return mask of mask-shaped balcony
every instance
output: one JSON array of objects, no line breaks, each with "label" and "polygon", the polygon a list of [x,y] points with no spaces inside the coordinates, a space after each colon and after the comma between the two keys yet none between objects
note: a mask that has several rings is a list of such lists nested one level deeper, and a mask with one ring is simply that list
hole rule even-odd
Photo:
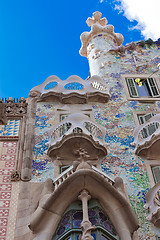
[{"label": "mask-shaped balcony", "polygon": [[136,128],[134,132],[134,140],[133,145],[135,145],[135,153],[139,156],[151,159],[157,159],[158,156],[159,158],[160,152],[160,126],[159,128],[160,120],[160,114],[157,114],[149,119],[149,120]]},{"label": "mask-shaped balcony", "polygon": [[70,159],[76,160],[76,152],[79,148],[83,148],[90,156],[91,159],[98,159],[106,155],[107,151],[105,147],[104,148],[104,144],[105,132],[106,134],[105,128],[92,121],[89,117],[81,113],[74,113],[76,114],[72,114],[67,117],[57,125],[56,125],[50,130],[49,146],[47,154],[53,159],[58,158],[67,160]]},{"label": "mask-shaped balcony", "polygon": [[157,183],[157,184],[148,191],[145,197],[146,199],[146,205],[145,203],[144,208],[148,210],[148,213],[147,220],[151,221],[156,227],[160,228],[160,182]]},{"label": "mask-shaped balcony", "polygon": [[40,101],[54,101],[61,102],[67,104],[80,104],[90,102],[100,102],[104,103],[109,101],[110,97],[108,84],[101,78],[98,76],[94,76],[87,79],[85,81],[79,77],[75,75],[68,77],[65,81],[63,81],[56,76],[51,76],[46,79],[42,84],[33,88],[30,92],[30,94],[33,92],[39,92],[40,94]]}]

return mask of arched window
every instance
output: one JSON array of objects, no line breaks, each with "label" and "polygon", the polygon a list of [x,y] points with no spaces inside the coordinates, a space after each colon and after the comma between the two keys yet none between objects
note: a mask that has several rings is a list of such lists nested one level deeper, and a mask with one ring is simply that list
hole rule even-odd
[{"label": "arched window", "polygon": [[[81,223],[83,218],[82,205],[81,201],[77,201],[73,203],[69,206],[69,207],[65,212],[58,226],[55,234],[53,238],[53,240],[80,240],[80,236],[82,232],[81,227]],[[91,232],[94,239],[95,240],[114,240],[119,239],[119,238],[113,225],[108,217],[104,212],[102,208],[98,202],[93,199],[89,201],[89,205],[88,209],[89,219],[92,224],[96,226],[95,230]]]}]

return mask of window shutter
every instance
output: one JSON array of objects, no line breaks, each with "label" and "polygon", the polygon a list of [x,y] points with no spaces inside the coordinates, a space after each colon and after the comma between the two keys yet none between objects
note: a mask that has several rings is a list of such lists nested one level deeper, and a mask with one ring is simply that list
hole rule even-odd
[{"label": "window shutter", "polygon": [[152,171],[155,183],[159,182],[160,180],[160,166],[154,166],[156,167],[152,167]]},{"label": "window shutter", "polygon": [[148,78],[147,80],[148,86],[151,92],[153,98],[154,97],[159,97],[160,95],[160,93],[155,80],[153,79],[155,78]]},{"label": "window shutter", "polygon": [[[157,123],[153,123],[147,126],[148,127],[143,128],[142,133],[143,138],[146,138],[154,133],[159,126]],[[149,113],[143,116],[138,116],[139,122],[141,124],[145,123],[146,122],[155,115],[157,114],[154,113]]]},{"label": "window shutter", "polygon": [[137,89],[136,84],[134,80],[134,78],[126,78],[127,84],[129,91],[131,97],[139,97],[139,95]]},{"label": "window shutter", "polygon": [[146,113],[143,117],[144,119],[144,122],[147,122],[151,117],[152,119],[152,116],[156,115],[153,113],[149,113],[147,115]]},{"label": "window shutter", "polygon": [[145,121],[143,116],[138,116],[138,118],[140,125],[144,123]]},{"label": "window shutter", "polygon": [[[153,134],[155,132],[159,125],[157,123],[153,123],[149,125],[148,125],[147,129],[148,135],[149,136]],[[146,122],[152,117],[157,114],[153,113],[150,113],[145,115],[144,116],[145,122]]]}]

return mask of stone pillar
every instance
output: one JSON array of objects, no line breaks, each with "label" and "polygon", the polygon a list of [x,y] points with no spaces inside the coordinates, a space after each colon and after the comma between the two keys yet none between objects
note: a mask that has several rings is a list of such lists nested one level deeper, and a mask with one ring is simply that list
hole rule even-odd
[{"label": "stone pillar", "polygon": [[23,181],[27,181],[31,180],[32,174],[32,160],[33,152],[34,136],[35,124],[36,108],[37,98],[39,97],[40,93],[36,92],[30,92],[30,96],[29,96],[27,112],[26,123],[25,137],[24,148],[23,160],[22,165],[22,169],[21,178]]},{"label": "stone pillar", "polygon": [[92,226],[91,222],[89,221],[88,212],[88,201],[89,199],[90,201],[91,197],[86,190],[83,190],[79,196],[78,199],[80,199],[82,202],[83,216],[83,220],[81,224],[82,231],[82,235],[81,240],[94,240],[94,239],[91,235],[91,230],[94,230],[95,228],[95,226]]}]

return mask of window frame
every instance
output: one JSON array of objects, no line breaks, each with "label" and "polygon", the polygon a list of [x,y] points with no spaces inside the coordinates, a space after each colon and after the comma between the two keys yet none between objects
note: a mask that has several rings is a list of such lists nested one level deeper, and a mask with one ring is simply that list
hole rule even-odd
[{"label": "window frame", "polygon": [[[147,123],[148,120],[157,114],[159,113],[157,112],[152,112],[146,111],[148,112],[140,112],[136,114],[136,116],[138,120],[138,125],[143,125],[141,124]],[[142,135],[144,139],[150,136],[151,135],[150,132],[151,131],[153,130],[150,128],[154,127],[155,131],[152,132],[152,135],[156,130],[158,128],[157,123],[153,123],[151,124],[149,125],[151,126],[146,127],[145,126],[143,130],[140,130],[142,131]],[[146,120],[145,118],[149,116],[150,115],[152,116]],[[145,128],[146,130],[145,132],[144,130]]]},{"label": "window frame", "polygon": [[[154,180],[155,184],[158,184],[156,183],[160,182],[160,180],[159,178],[159,182],[158,180],[157,182],[156,175],[153,170],[153,169],[158,168],[159,169],[159,173],[160,173],[160,165],[155,165],[157,166],[151,166],[152,173]],[[160,175],[159,175],[159,176],[160,176]]]},{"label": "window frame", "polygon": [[[154,179],[152,171],[152,167],[159,166],[160,166],[160,159],[154,159],[152,160],[148,159],[144,159],[144,163],[146,167],[147,173],[151,187],[152,187],[156,184]],[[134,113],[133,111],[133,115],[134,121],[136,126],[140,126],[139,120],[138,117],[140,115],[145,115],[151,113],[155,114],[159,114],[160,112],[158,111],[135,111]]]},{"label": "window frame", "polygon": [[134,121],[136,126],[140,126],[139,119],[138,117],[141,115],[146,115],[150,113],[152,114],[156,114],[155,115],[160,113],[159,111],[136,111],[132,113],[134,114],[133,115]]},{"label": "window frame", "polygon": [[160,159],[158,160],[147,160],[149,159],[145,160],[144,161],[146,167],[147,173],[151,187],[153,187],[156,183],[153,175],[152,168],[153,167],[160,166]]},{"label": "window frame", "polygon": [[[147,96],[149,97],[137,96],[131,97],[130,95],[130,91],[128,86],[127,81],[126,79],[129,78],[133,79],[137,78],[146,79],[146,81],[149,77],[149,75],[143,74],[131,74],[127,75],[126,74],[122,75],[122,78],[125,91],[127,99],[127,100],[134,101],[149,102],[160,101],[160,96],[159,94],[159,97]],[[160,92],[160,81],[158,81],[159,77],[159,76],[155,74],[152,78],[153,78],[156,84],[157,89],[160,94]]]}]

